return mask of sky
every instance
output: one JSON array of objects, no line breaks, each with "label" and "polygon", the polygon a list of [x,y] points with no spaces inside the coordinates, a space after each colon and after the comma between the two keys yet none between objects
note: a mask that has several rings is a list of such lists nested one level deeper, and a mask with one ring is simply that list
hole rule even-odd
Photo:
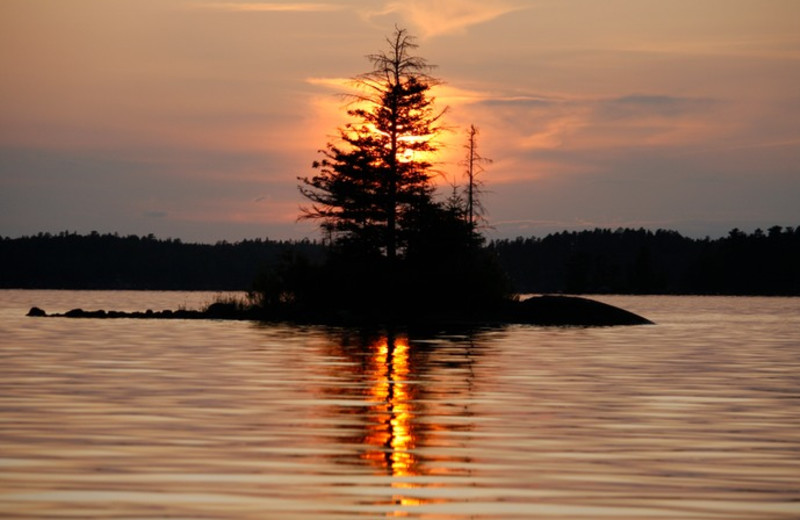
[{"label": "sky", "polygon": [[302,201],[296,178],[313,174],[311,164],[346,119],[343,81],[370,70],[366,55],[386,48],[385,38],[400,26],[417,37],[418,54],[437,66],[437,105],[449,107],[437,182],[445,193],[454,179],[460,183],[467,126],[479,127],[479,153],[493,160],[483,175],[489,237],[543,236],[554,231],[627,227],[675,230],[692,237],[719,237],[735,227],[748,232],[773,226],[800,226],[800,0],[347,0],[293,1],[119,0],[1,0],[0,19],[0,236],[12,237],[62,231],[133,234],[211,243],[221,240],[320,238],[314,222],[296,222]]}]

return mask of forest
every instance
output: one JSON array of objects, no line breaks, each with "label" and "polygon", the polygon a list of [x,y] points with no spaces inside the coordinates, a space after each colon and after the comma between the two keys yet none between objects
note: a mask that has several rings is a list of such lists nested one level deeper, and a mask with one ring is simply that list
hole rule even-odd
[{"label": "forest", "polygon": [[626,294],[769,295],[800,295],[800,228],[774,226],[765,231],[758,229],[749,234],[734,228],[727,236],[715,239],[692,239],[669,230],[619,229],[598,229],[587,231],[554,233],[542,238],[533,237],[494,241],[489,245],[512,280],[516,291],[523,293]]},{"label": "forest", "polygon": [[207,244],[184,243],[177,239],[160,240],[151,235],[145,236],[90,233],[84,236],[73,232],[63,232],[56,234],[42,233],[28,237],[0,239],[0,288],[56,289],[175,290],[248,290],[259,273],[277,264],[285,256],[295,252],[316,260],[322,253],[321,245],[309,241],[288,242],[257,239],[233,243],[219,242],[213,245]]},{"label": "forest", "polygon": [[[765,231],[757,230],[749,234],[736,229],[720,239],[692,239],[673,231],[634,229],[601,229],[555,233],[540,237],[493,240],[485,246],[505,271],[517,293],[620,294],[800,295],[800,228],[775,226]],[[200,244],[184,243],[179,240],[92,233],[87,235],[64,232],[16,238],[0,238],[0,288],[70,289],[219,290],[250,290],[258,275],[275,270],[286,257],[302,257],[312,264],[322,262],[326,254],[325,245],[315,241],[279,241],[256,239],[232,243]]]}]

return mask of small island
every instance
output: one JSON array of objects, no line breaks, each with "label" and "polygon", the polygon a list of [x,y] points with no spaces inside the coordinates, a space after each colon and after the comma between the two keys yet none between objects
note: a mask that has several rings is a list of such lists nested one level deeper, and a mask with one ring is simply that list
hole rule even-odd
[{"label": "small island", "polygon": [[[649,319],[611,305],[581,297],[557,295],[545,295],[507,303],[503,311],[490,316],[482,316],[479,321],[451,318],[447,321],[436,315],[417,317],[416,321],[407,324],[476,326],[482,325],[523,324],[547,326],[572,326],[593,327],[653,324]],[[309,322],[337,325],[354,325],[377,324],[362,316],[356,316],[347,312],[333,312],[323,315],[296,314],[292,313],[269,315],[261,308],[244,305],[238,302],[214,302],[201,310],[171,310],[132,312],[74,309],[64,313],[49,314],[39,307],[32,307],[27,315],[31,317],[52,317],[110,319],[116,318],[139,319],[174,319],[189,320],[193,319]],[[370,320],[374,320],[376,316],[369,316]]]}]

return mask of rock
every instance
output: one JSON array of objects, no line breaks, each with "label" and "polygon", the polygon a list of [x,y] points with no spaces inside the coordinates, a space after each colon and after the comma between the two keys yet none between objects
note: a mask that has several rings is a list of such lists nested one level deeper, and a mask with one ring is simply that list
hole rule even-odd
[{"label": "rock", "polygon": [[653,324],[650,320],[620,308],[590,299],[580,297],[545,295],[524,300],[516,304],[509,321],[520,323],[551,326],[608,326]]},{"label": "rock", "polygon": [[35,306],[31,308],[27,314],[27,316],[32,317],[42,317],[47,316],[46,312],[42,309]]},{"label": "rock", "polygon": [[205,311],[206,316],[211,319],[235,319],[240,317],[240,312],[235,303],[221,302],[215,302],[208,306]]},{"label": "rock", "polygon": [[80,308],[76,308],[69,311],[60,316],[71,318],[106,318],[110,316],[104,310],[86,311]]}]

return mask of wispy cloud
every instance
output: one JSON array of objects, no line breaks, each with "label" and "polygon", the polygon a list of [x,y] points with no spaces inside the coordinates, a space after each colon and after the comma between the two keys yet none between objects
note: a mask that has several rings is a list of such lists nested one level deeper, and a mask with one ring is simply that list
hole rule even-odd
[{"label": "wispy cloud", "polygon": [[350,88],[353,86],[353,80],[349,78],[335,77],[310,77],[306,78],[306,82],[311,85],[324,87],[339,90]]},{"label": "wispy cloud", "polygon": [[323,12],[340,10],[343,6],[325,3],[303,3],[291,2],[287,3],[265,2],[209,2],[207,3],[199,4],[199,8],[214,10],[236,12]]},{"label": "wispy cloud", "polygon": [[609,46],[619,51],[630,53],[645,53],[657,55],[691,56],[698,57],[703,56],[726,57],[743,57],[784,60],[795,60],[800,59],[800,39],[796,36],[769,35],[756,38],[752,38],[738,36],[710,38],[706,37],[696,37],[692,39],[675,39],[668,41],[661,41],[647,42],[638,41],[634,44],[628,41],[616,41]]},{"label": "wispy cloud", "polygon": [[[685,97],[660,94],[629,94],[612,97],[528,94],[504,94],[494,93],[479,101],[472,111],[474,119],[485,121],[506,136],[503,146],[515,145],[519,150],[578,149],[622,148],[629,149],[639,147],[690,145],[699,139],[722,135],[728,131],[729,121],[719,121],[721,100],[701,97]],[[516,139],[508,135],[509,127],[515,129]]]},{"label": "wispy cloud", "polygon": [[601,102],[604,115],[609,116],[623,117],[637,115],[656,115],[666,117],[675,117],[687,114],[704,112],[715,105],[717,101],[707,98],[671,96],[667,95],[652,95],[632,94]]},{"label": "wispy cloud", "polygon": [[527,8],[506,1],[464,0],[405,0],[386,2],[382,9],[365,13],[369,19],[385,16],[398,14],[413,24],[423,38],[462,32],[468,27],[490,21],[506,14]]}]

